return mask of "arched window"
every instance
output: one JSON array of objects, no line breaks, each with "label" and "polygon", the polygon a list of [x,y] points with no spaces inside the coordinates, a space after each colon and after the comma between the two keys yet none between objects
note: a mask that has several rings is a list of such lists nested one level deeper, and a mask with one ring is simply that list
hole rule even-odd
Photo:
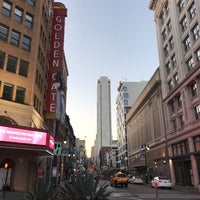
[{"label": "arched window", "polygon": [[6,124],[10,125],[8,124],[17,125],[17,123],[12,119],[8,117],[4,116],[0,116],[0,124]]}]

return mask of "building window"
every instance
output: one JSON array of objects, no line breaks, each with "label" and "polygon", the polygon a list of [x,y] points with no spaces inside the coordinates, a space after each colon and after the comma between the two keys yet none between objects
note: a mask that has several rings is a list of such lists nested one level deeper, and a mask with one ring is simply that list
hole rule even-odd
[{"label": "building window", "polygon": [[178,66],[177,65],[175,54],[171,57],[172,65],[174,67]]},{"label": "building window", "polygon": [[8,16],[12,15],[11,14],[12,4],[6,1],[3,1],[2,9],[2,13]]},{"label": "building window", "polygon": [[167,16],[169,13],[169,9],[168,2],[165,6],[165,12]]},{"label": "building window", "polygon": [[11,38],[11,42],[10,43],[16,46],[19,46],[20,38],[20,33],[13,30],[12,29]]},{"label": "building window", "polygon": [[174,156],[176,156],[180,155],[178,156],[189,153],[189,147],[188,140],[185,140],[179,143],[173,144],[172,147],[172,152]]},{"label": "building window", "polygon": [[188,24],[186,16],[184,16],[180,23],[182,31],[184,31],[188,26]]},{"label": "building window", "polygon": [[173,81],[171,80],[169,80],[168,85],[169,90],[171,90],[173,87]]},{"label": "building window", "polygon": [[34,96],[34,107],[39,113],[41,104],[39,101],[39,100],[35,94]]},{"label": "building window", "polygon": [[185,154],[189,153],[189,145],[187,140],[183,141],[182,140],[181,145],[182,153]]},{"label": "building window", "polygon": [[166,29],[164,29],[162,33],[162,37],[164,41],[166,40],[167,36]]},{"label": "building window", "polygon": [[0,24],[0,39],[6,41],[7,41],[9,28]]},{"label": "building window", "polygon": [[9,84],[4,84],[3,93],[3,97],[2,98],[6,100],[12,101],[13,91],[13,85]]},{"label": "building window", "polygon": [[200,34],[199,25],[197,24],[193,27],[192,32],[194,40],[197,40],[199,38]]},{"label": "building window", "polygon": [[189,14],[191,19],[195,17],[196,15],[196,7],[194,3],[192,3],[192,4],[188,10]]},{"label": "building window", "polygon": [[176,73],[173,77],[175,85],[177,85],[179,83],[178,74]]},{"label": "building window", "polygon": [[33,24],[33,16],[27,13],[26,12],[25,20],[25,24],[28,28],[32,28]]},{"label": "building window", "polygon": [[173,30],[172,29],[171,20],[169,20],[167,24],[167,29],[169,33]]},{"label": "building window", "polygon": [[24,35],[23,37],[22,44],[22,48],[27,51],[30,51],[31,45],[31,38],[28,37]]},{"label": "building window", "polygon": [[176,119],[174,119],[170,122],[172,123],[172,128],[174,132],[177,128],[176,123]]},{"label": "building window", "polygon": [[160,16],[161,24],[164,24],[164,13],[162,12]]},{"label": "building window", "polygon": [[128,106],[128,100],[124,100],[124,106]]},{"label": "building window", "polygon": [[41,103],[37,97],[38,96],[34,95],[34,106],[37,111],[40,112],[41,107]]},{"label": "building window", "polygon": [[166,58],[169,54],[169,46],[167,44],[164,48],[164,53]]},{"label": "building window", "polygon": [[26,0],[29,5],[34,6],[35,6],[35,0]]},{"label": "building window", "polygon": [[200,105],[196,105],[194,108],[195,115],[195,119],[199,119],[200,117]]},{"label": "building window", "polygon": [[171,65],[169,61],[166,65],[165,64],[167,74],[169,74],[171,70]]},{"label": "building window", "polygon": [[200,47],[196,52],[197,61],[200,61]]},{"label": "building window", "polygon": [[181,149],[181,143],[179,143],[175,146],[177,146],[177,151],[178,155],[181,155],[182,154]]},{"label": "building window", "polygon": [[189,50],[191,46],[191,44],[189,36],[187,36],[183,42],[184,43],[184,47],[185,51]]},{"label": "building window", "polygon": [[181,95],[178,95],[176,99],[177,99],[177,104],[179,109],[182,108],[182,102]]},{"label": "building window", "polygon": [[37,108],[37,97],[38,96],[34,95],[34,108]]},{"label": "building window", "polygon": [[187,64],[188,71],[190,71],[193,67],[194,69],[194,62],[192,57],[191,57],[187,60],[186,64]]},{"label": "building window", "polygon": [[179,123],[180,127],[183,127],[184,126],[183,115],[181,115],[177,118],[179,119]]},{"label": "building window", "polygon": [[19,75],[26,77],[27,77],[28,73],[28,67],[29,63],[27,61],[21,60],[20,59],[19,73]]},{"label": "building window", "polygon": [[174,48],[174,44],[173,37],[171,37],[169,41],[170,48],[173,49]]},{"label": "building window", "polygon": [[10,55],[8,57],[7,66],[6,70],[13,73],[16,73],[17,59],[18,58]]},{"label": "building window", "polygon": [[41,89],[40,90],[42,89],[42,85],[43,83],[42,78],[38,70],[36,72],[36,82],[37,86]]},{"label": "building window", "polygon": [[17,87],[16,93],[16,97],[15,101],[18,103],[24,103],[25,93],[25,88],[19,87]]},{"label": "building window", "polygon": [[179,12],[180,12],[184,9],[185,5],[185,0],[179,0],[178,4]]},{"label": "building window", "polygon": [[3,69],[4,68],[5,54],[4,52],[0,51],[0,69]]},{"label": "building window", "polygon": [[126,92],[128,92],[127,86],[123,86],[123,90],[124,94]]},{"label": "building window", "polygon": [[190,86],[191,90],[191,93],[192,97],[197,96],[197,84],[196,83],[192,83]]},{"label": "building window", "polygon": [[172,112],[172,114],[175,110],[174,101],[172,100],[170,100],[169,105],[170,112]]},{"label": "building window", "polygon": [[14,17],[15,21],[20,22],[22,22],[23,11],[19,8],[16,7],[14,13]]},{"label": "building window", "polygon": [[175,145],[172,145],[172,150],[173,156],[177,156],[177,150]]},{"label": "building window", "polygon": [[129,97],[128,93],[123,93],[123,98],[125,99],[129,98]]},{"label": "building window", "polygon": [[200,136],[196,136],[194,139],[195,152],[196,151],[200,151]]},{"label": "building window", "polygon": [[37,69],[35,78],[37,79],[35,81],[36,83],[38,86],[39,74],[38,69]]}]

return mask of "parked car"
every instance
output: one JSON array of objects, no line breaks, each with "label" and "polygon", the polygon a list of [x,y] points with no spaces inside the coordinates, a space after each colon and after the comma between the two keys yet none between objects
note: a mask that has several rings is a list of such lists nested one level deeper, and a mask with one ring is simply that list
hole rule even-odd
[{"label": "parked car", "polygon": [[115,173],[112,177],[111,175],[110,181],[110,185],[113,186],[121,185],[122,186],[124,185],[126,187],[128,186],[128,182],[129,178],[128,177],[125,173],[119,172]]},{"label": "parked car", "polygon": [[133,177],[129,178],[129,182],[135,184],[143,184],[143,179],[139,176],[131,176]]},{"label": "parked car", "polygon": [[161,176],[157,176],[156,178],[155,176],[151,182],[151,186],[154,188],[157,188],[155,187],[160,188],[170,188],[170,189],[172,188],[172,184],[171,180],[166,177]]}]

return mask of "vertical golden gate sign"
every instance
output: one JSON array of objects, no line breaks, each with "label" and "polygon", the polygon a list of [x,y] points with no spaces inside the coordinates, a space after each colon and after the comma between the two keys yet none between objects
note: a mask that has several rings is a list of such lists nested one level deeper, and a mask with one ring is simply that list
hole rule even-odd
[{"label": "vertical golden gate sign", "polygon": [[64,59],[64,34],[65,22],[65,18],[67,15],[67,10],[63,4],[61,3],[54,3],[52,26],[51,45],[50,54],[49,66],[48,81],[47,100],[46,105],[46,117],[50,119],[56,119],[56,114],[55,116],[58,101],[58,97],[61,92],[61,89],[63,93],[62,82],[63,67]]}]

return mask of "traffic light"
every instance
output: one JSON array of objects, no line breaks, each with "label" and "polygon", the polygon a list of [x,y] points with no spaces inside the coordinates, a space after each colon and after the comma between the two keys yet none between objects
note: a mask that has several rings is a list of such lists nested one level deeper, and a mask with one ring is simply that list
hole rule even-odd
[{"label": "traffic light", "polygon": [[62,147],[60,142],[55,142],[54,145],[54,155],[61,155]]}]

